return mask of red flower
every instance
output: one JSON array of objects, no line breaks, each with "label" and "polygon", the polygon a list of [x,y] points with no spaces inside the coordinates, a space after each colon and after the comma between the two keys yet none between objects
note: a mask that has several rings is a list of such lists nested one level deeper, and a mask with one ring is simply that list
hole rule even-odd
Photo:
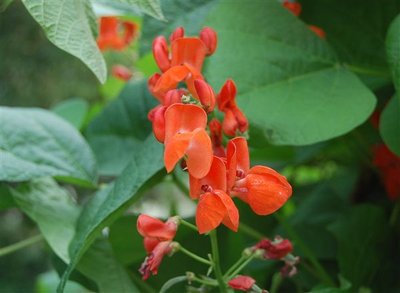
[{"label": "red flower", "polygon": [[235,83],[229,79],[225,83],[221,89],[217,97],[218,106],[219,110],[225,113],[225,116],[222,125],[223,130],[227,135],[231,136],[235,136],[237,131],[243,132],[247,131],[248,127],[248,120],[242,112],[237,105],[235,100],[237,91]]},{"label": "red flower", "polygon": [[145,280],[150,277],[151,274],[156,275],[158,271],[158,268],[164,256],[168,254],[172,251],[171,243],[176,234],[178,225],[176,218],[170,218],[164,223],[158,219],[143,214],[138,217],[137,224],[137,230],[144,238],[144,245],[145,249],[149,255],[146,258],[139,270]]},{"label": "red flower", "polygon": [[282,4],[285,8],[291,12],[296,16],[299,16],[301,12],[302,8],[301,4],[297,2],[294,1],[284,0]]},{"label": "red flower", "polygon": [[131,70],[130,70],[126,67],[122,65],[114,65],[112,68],[112,75],[118,79],[125,81],[129,81],[133,75]]},{"label": "red flower", "polygon": [[274,170],[264,166],[255,166],[249,169],[249,154],[246,140],[242,137],[237,137],[229,141],[227,149],[228,183],[228,189],[232,190],[232,194],[237,195],[240,199],[249,204],[252,209],[256,214],[263,215],[271,214],[281,207],[288,199],[292,193],[291,185],[287,182],[286,178]]},{"label": "red flower", "polygon": [[233,289],[243,291],[249,291],[256,282],[254,279],[248,276],[244,276],[240,275],[232,279],[228,282],[228,285]]},{"label": "red flower", "polygon": [[310,30],[314,32],[316,35],[322,39],[325,39],[326,35],[325,31],[321,28],[313,25],[310,25],[308,26]]},{"label": "red flower", "polygon": [[[111,16],[107,17],[101,17],[100,24],[99,35],[97,39],[97,43],[101,51],[109,49],[117,50],[121,50],[130,44],[130,43],[134,38],[136,34],[137,29],[137,25],[135,23],[128,21],[121,21],[116,17]],[[120,33],[120,27],[122,27],[122,31]]]},{"label": "red flower", "polygon": [[179,160],[185,156],[187,168],[190,175],[196,178],[202,178],[209,172],[213,157],[212,146],[210,138],[205,130],[207,123],[207,115],[203,109],[195,105],[187,104],[173,104],[165,111],[165,144],[164,161],[167,171],[171,172]]},{"label": "red flower", "polygon": [[225,149],[222,144],[222,126],[218,119],[214,118],[208,124],[210,132],[210,136],[212,143],[214,155],[218,156],[219,157],[224,157],[226,156],[225,151]]},{"label": "red flower", "polygon": [[385,144],[381,144],[374,148],[374,154],[373,163],[380,171],[386,191],[390,199],[395,200],[400,198],[400,157],[396,155],[389,150]]},{"label": "red flower", "polygon": [[255,246],[255,248],[265,250],[264,257],[268,259],[275,259],[277,260],[282,259],[286,256],[293,251],[293,247],[291,243],[288,239],[284,239],[279,236],[276,236],[273,242],[268,239],[263,239],[258,243]]}]

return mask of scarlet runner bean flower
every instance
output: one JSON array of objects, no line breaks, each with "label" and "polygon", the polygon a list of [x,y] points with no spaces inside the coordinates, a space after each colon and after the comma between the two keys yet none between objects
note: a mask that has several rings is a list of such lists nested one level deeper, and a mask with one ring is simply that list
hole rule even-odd
[{"label": "scarlet runner bean flower", "polygon": [[112,68],[112,75],[118,79],[122,80],[123,81],[129,81],[133,75],[131,70],[130,70],[126,67],[122,65],[114,65]]},{"label": "scarlet runner bean flower", "polygon": [[256,282],[254,279],[248,276],[244,276],[240,275],[232,279],[228,282],[228,285],[233,289],[243,291],[250,291],[253,286]]},{"label": "scarlet runner bean flower", "polygon": [[137,224],[137,230],[144,238],[144,245],[145,249],[148,254],[139,271],[142,275],[144,280],[148,279],[151,274],[156,275],[158,271],[158,268],[164,256],[168,254],[172,251],[171,243],[176,234],[178,225],[178,219],[175,217],[168,219],[165,223],[155,218],[143,214],[138,217]]},{"label": "scarlet runner bean flower", "polygon": [[120,21],[117,17],[111,16],[101,17],[100,24],[99,35],[97,39],[97,43],[101,51],[104,51],[108,49],[117,50],[121,50],[130,44],[135,37],[137,33],[137,26],[135,23],[128,21]]}]

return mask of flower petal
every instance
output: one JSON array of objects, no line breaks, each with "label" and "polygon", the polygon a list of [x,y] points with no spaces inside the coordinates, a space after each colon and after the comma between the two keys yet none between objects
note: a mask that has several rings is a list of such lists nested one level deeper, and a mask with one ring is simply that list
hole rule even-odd
[{"label": "flower petal", "polygon": [[190,72],[190,71],[187,67],[182,65],[183,66],[174,66],[165,71],[158,80],[153,89],[153,93],[154,91],[157,95],[161,95],[164,94],[168,91],[177,87],[178,83],[184,80]]},{"label": "flower petal", "polygon": [[171,45],[172,56],[171,61],[171,66],[182,65],[185,63],[187,63],[196,68],[197,71],[201,72],[204,60],[207,53],[207,49],[204,43],[198,38],[190,38],[186,37],[184,38],[179,38],[174,40]]},{"label": "flower petal", "polygon": [[239,224],[239,214],[238,210],[233,201],[231,197],[227,195],[224,191],[220,190],[216,190],[215,189],[214,194],[218,195],[226,210],[226,213],[224,218],[221,222],[230,229],[236,232],[237,232]]},{"label": "flower petal", "polygon": [[232,288],[236,290],[247,291],[249,291],[251,288],[256,282],[254,279],[248,276],[238,275],[238,276],[232,279],[228,282],[228,285]]},{"label": "flower petal", "polygon": [[189,145],[190,141],[194,134],[191,132],[187,133],[179,133],[174,136],[167,141],[165,141],[164,162],[166,169],[168,173],[172,171],[179,160],[185,155]]},{"label": "flower petal", "polygon": [[292,193],[292,187],[287,181],[285,177],[281,175],[273,169],[263,166],[256,166],[251,168],[248,174],[244,180],[247,191],[247,202],[255,213],[261,215],[267,215],[276,211],[288,200]]},{"label": "flower petal", "polygon": [[202,234],[206,233],[214,229],[220,225],[225,216],[226,212],[223,204],[218,196],[212,193],[208,192],[200,196],[200,200],[199,200],[196,212],[196,224],[198,228],[199,233]]},{"label": "flower petal", "polygon": [[144,237],[149,237],[156,238],[162,240],[171,240],[175,237],[177,229],[177,223],[173,220],[169,220],[165,223],[160,220],[144,214],[141,214],[137,220],[137,229],[140,235]]},{"label": "flower petal", "polygon": [[198,129],[193,132],[193,136],[190,141],[189,145],[186,151],[187,158],[186,162],[189,174],[196,178],[202,178],[207,175],[209,171],[212,164],[213,158],[213,152],[211,140],[207,132],[203,129]]}]

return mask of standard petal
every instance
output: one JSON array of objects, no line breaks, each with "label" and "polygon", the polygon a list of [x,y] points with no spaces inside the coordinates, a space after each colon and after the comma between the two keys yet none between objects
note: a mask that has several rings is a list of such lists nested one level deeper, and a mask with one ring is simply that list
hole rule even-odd
[{"label": "standard petal", "polygon": [[193,136],[193,132],[187,133],[180,133],[176,134],[171,138],[167,141],[165,141],[164,162],[166,169],[168,173],[172,171],[179,160],[186,154],[190,141]]},{"label": "standard petal", "polygon": [[166,93],[168,91],[177,87],[178,83],[184,80],[190,72],[190,71],[187,67],[182,65],[183,66],[174,66],[165,71],[158,80],[153,89],[153,90],[157,95],[161,95]]},{"label": "standard petal", "polygon": [[223,204],[218,196],[212,193],[208,192],[200,196],[200,200],[199,200],[196,212],[196,224],[198,228],[199,233],[202,234],[206,233],[214,229],[220,225],[225,216],[226,212],[225,208]]},{"label": "standard petal", "polygon": [[189,174],[196,178],[202,178],[207,175],[210,169],[213,159],[213,152],[211,140],[207,132],[203,129],[198,129],[193,132],[193,136],[190,140],[186,153],[187,157],[186,162]]},{"label": "standard petal", "polygon": [[227,195],[224,191],[220,190],[215,190],[214,192],[220,199],[223,204],[226,211],[226,213],[222,221],[222,223],[230,229],[236,232],[237,232],[239,224],[239,214],[238,210],[233,201],[231,197]]},{"label": "standard petal", "polygon": [[196,70],[200,72],[202,70],[202,66],[207,52],[207,49],[203,42],[198,38],[189,38],[179,38],[174,40],[171,45],[172,56],[171,61],[171,66],[182,65],[185,63],[187,63],[196,68]]},{"label": "standard petal", "polygon": [[144,214],[142,214],[138,217],[137,224],[137,229],[139,233],[144,237],[149,237],[156,238],[162,240],[172,240],[176,234],[177,228],[177,224],[172,221],[168,221],[165,223],[160,220]]}]

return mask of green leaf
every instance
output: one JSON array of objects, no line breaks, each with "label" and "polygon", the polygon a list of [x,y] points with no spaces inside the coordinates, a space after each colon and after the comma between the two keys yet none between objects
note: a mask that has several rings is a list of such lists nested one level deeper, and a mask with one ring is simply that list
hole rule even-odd
[{"label": "green leaf", "polygon": [[73,98],[61,102],[55,105],[51,110],[55,113],[63,118],[72,124],[75,128],[79,129],[83,126],[86,116],[88,112],[89,108],[87,101],[81,98]]},{"label": "green leaf", "polygon": [[91,150],[79,132],[75,129],[67,122],[48,111],[40,109],[32,109],[0,107],[0,123],[1,127],[0,136],[0,156],[2,160],[0,167],[0,180],[15,182],[20,181],[25,181],[40,177],[51,176],[56,176],[61,180],[89,187],[96,185],[97,175],[96,162]]},{"label": "green leaf", "polygon": [[[36,281],[35,288],[35,293],[51,293],[56,291],[57,286],[59,282],[59,277],[55,271],[48,271],[50,272],[43,273],[39,275]],[[90,291],[86,289],[77,283],[72,281],[68,281],[64,292],[67,293],[74,293],[78,292],[83,293],[89,293]]]},{"label": "green leaf", "polygon": [[103,110],[99,116],[92,120],[87,129],[86,136],[96,156],[99,163],[100,174],[107,175],[116,175],[121,173],[128,163],[134,151],[141,148],[145,140],[151,133],[151,124],[147,118],[147,114],[150,109],[156,105],[156,99],[151,96],[147,89],[147,82],[144,80],[139,82],[128,83],[116,100],[112,102]]},{"label": "green leaf", "polygon": [[104,83],[106,79],[106,65],[104,59],[97,46],[92,32],[93,28],[93,12],[86,0],[82,1],[78,0],[61,1],[51,0],[44,0],[39,2],[35,0],[23,0],[24,5],[36,21],[40,24],[50,41],[59,48],[78,58],[88,66],[96,76],[100,82]]},{"label": "green leaf", "polygon": [[126,206],[136,200],[134,196],[145,183],[163,167],[162,154],[162,147],[151,135],[140,150],[133,152],[131,161],[113,185],[111,185],[97,193],[89,203],[85,207],[79,219],[76,235],[70,245],[70,251],[71,261],[63,276],[58,291],[62,291],[71,272],[94,239],[102,229],[116,219]]},{"label": "green leaf", "polygon": [[207,24],[218,32],[218,47],[216,53],[208,61],[205,74],[212,85],[218,90],[227,78],[232,78],[238,86],[238,101],[251,123],[263,130],[266,137],[274,144],[306,145],[333,138],[348,132],[366,120],[375,107],[375,97],[360,81],[355,75],[339,65],[333,53],[324,41],[320,40],[306,25],[283,8],[276,0],[252,2],[245,6],[238,2],[224,1],[209,15]]},{"label": "green leaf", "polygon": [[168,37],[170,33],[180,26],[183,26],[185,30],[185,35],[189,36],[192,35],[197,35],[204,24],[206,17],[216,1],[212,0],[196,0],[192,1],[178,0],[164,0],[162,3],[162,9],[168,22],[161,22],[151,18],[147,17],[144,18],[143,23],[142,36],[140,42],[140,54],[143,55],[151,51],[151,45],[155,37],[161,35]]},{"label": "green leaf", "polygon": [[347,214],[339,218],[337,222],[328,229],[333,232],[337,239],[338,243],[338,252],[337,256],[341,275],[352,283],[354,290],[362,286],[367,286],[372,284],[374,275],[376,274],[382,264],[382,260],[386,259],[387,255],[389,228],[384,210],[375,206],[365,204],[353,207]]},{"label": "green leaf", "polygon": [[400,99],[400,13],[393,21],[390,26],[387,34],[386,41],[386,48],[387,60],[392,71],[393,81],[395,85],[396,89],[399,94],[397,99]]},{"label": "green leaf", "polygon": [[14,200],[10,190],[8,186],[2,183],[0,183],[0,211],[3,210],[17,206]]},{"label": "green leaf", "polygon": [[[33,180],[29,183],[20,185],[17,189],[11,189],[15,201],[22,211],[28,215],[32,220],[36,222],[44,237],[56,255],[60,257],[65,262],[69,262],[68,246],[75,232],[75,228],[76,220],[79,216],[80,210],[67,191],[59,187],[53,179],[49,178],[41,178]],[[60,232],[62,229],[62,235]]]},{"label": "green leaf", "polygon": [[393,97],[387,104],[384,109],[381,115],[380,120],[379,128],[382,139],[391,151],[399,156],[400,156],[400,101],[397,97]]},{"label": "green leaf", "polygon": [[142,12],[150,16],[159,20],[166,20],[162,12],[159,0],[91,0],[95,3],[98,3],[104,5],[109,6],[118,10],[127,12],[128,14],[132,14],[137,16],[141,16]]}]

